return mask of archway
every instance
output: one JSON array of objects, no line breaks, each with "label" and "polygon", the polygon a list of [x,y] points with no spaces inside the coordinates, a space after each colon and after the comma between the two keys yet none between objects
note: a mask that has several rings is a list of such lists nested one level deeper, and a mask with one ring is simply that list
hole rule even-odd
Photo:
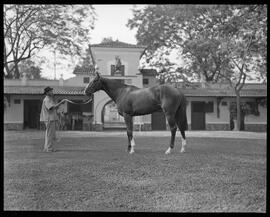
[{"label": "archway", "polygon": [[102,110],[102,119],[103,127],[106,128],[124,128],[125,126],[124,118],[118,113],[117,107],[114,101],[110,100],[104,106]]}]

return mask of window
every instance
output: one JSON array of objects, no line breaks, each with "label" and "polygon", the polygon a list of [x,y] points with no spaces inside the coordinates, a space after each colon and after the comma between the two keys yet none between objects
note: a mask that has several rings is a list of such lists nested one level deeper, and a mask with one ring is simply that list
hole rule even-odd
[{"label": "window", "polygon": [[246,106],[247,105],[245,109],[245,113],[248,115],[251,114],[257,116],[261,115],[260,114],[258,108],[258,104],[255,102],[246,102]]},{"label": "window", "polygon": [[21,102],[21,100],[19,99],[14,99],[14,104],[20,104]]},{"label": "window", "polygon": [[83,79],[83,83],[89,83],[90,79],[89,77],[84,77]]},{"label": "window", "polygon": [[143,81],[143,85],[148,85],[149,83],[149,79],[148,78],[144,78]]},{"label": "window", "polygon": [[115,65],[111,65],[111,75],[114,76],[124,76],[125,72],[125,66],[123,65],[121,65],[120,70],[116,71]]},{"label": "window", "polygon": [[214,109],[213,102],[207,102],[209,103],[205,103],[205,112],[210,113],[214,112]]}]

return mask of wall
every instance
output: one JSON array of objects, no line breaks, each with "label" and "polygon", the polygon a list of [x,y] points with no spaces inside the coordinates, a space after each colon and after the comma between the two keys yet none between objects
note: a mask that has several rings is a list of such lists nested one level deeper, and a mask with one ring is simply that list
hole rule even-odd
[{"label": "wall", "polygon": [[[212,101],[213,103],[213,112],[210,113],[208,112],[205,113],[205,118],[206,130],[229,130],[230,119],[229,110],[229,103],[227,103],[227,106],[222,106],[220,102],[219,109],[220,109],[219,118],[217,115],[217,98],[215,97],[186,97],[188,102],[187,107],[187,117],[189,128],[190,130],[191,128],[191,102],[194,101],[201,101],[208,102]],[[220,101],[227,101],[225,98]]]},{"label": "wall", "polygon": [[139,73],[138,68],[139,64],[140,52],[144,49],[132,48],[109,48],[93,47],[92,50],[93,50],[93,54],[96,60],[99,70],[99,72],[103,75],[111,75],[111,64],[114,65],[115,63],[115,56],[119,56],[121,60],[122,65],[125,65],[125,74],[126,76],[130,76],[135,75]]},{"label": "wall", "polygon": [[157,80],[154,76],[143,76],[143,78],[148,79],[149,82],[148,85],[144,85],[144,87],[151,87],[159,84]]},{"label": "wall", "polygon": [[[42,101],[39,103],[42,103],[43,98],[44,100],[44,95],[11,95],[10,98],[10,106],[8,106],[4,112],[4,121],[5,129],[16,129],[21,130],[23,129],[24,119],[24,100],[38,100]],[[57,102],[62,99],[65,98],[72,100],[82,100],[81,96],[72,96],[68,95],[68,96],[61,95],[57,95],[56,94],[55,99]],[[59,106],[58,112],[67,112],[67,103],[65,103]],[[21,99],[20,104],[14,104],[14,99]]]},{"label": "wall", "polygon": [[267,128],[267,108],[259,105],[258,108],[259,112],[259,116],[251,115],[253,114],[247,115],[245,117],[245,130],[248,131],[257,131],[262,132],[260,131],[266,132]]},{"label": "wall", "polygon": [[[23,107],[24,103],[23,98],[22,96],[21,96],[14,95],[10,96],[10,106],[8,106],[4,112],[4,123],[6,124],[8,123],[16,125],[23,125],[23,111],[24,113]],[[14,104],[14,99],[20,99],[20,104]]]},{"label": "wall", "polygon": [[263,107],[259,105],[258,108],[259,112],[259,116],[254,116],[256,115],[250,114],[245,116],[245,123],[249,124],[252,123],[257,123],[266,124],[267,122],[267,108]]},{"label": "wall", "polygon": [[76,77],[71,78],[64,80],[64,86],[75,86],[84,87],[88,84],[84,83],[83,82],[83,78],[86,77],[90,77],[90,81],[92,78],[93,77],[86,75],[76,75]]},{"label": "wall", "polygon": [[[59,84],[59,80],[27,80],[26,83],[27,86],[58,86]],[[7,86],[24,86],[23,81],[20,79],[4,79],[4,85]]]}]

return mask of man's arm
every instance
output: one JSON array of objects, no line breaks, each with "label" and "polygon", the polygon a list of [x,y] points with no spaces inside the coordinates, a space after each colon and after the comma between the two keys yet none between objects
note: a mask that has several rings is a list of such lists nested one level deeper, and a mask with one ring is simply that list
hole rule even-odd
[{"label": "man's arm", "polygon": [[65,102],[65,100],[64,100],[60,101],[60,102],[56,104],[48,102],[46,105],[46,106],[49,110],[58,109],[58,108],[61,104]]}]

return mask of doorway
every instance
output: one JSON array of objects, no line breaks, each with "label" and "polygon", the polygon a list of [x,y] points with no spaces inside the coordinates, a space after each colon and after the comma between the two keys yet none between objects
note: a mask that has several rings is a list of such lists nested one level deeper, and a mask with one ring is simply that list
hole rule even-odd
[{"label": "doorway", "polygon": [[151,124],[152,130],[166,130],[166,118],[163,112],[164,111],[159,111],[152,113],[151,118],[152,119]]},{"label": "doorway", "polygon": [[195,101],[191,102],[191,130],[205,130],[205,102],[201,101]]},{"label": "doorway", "polygon": [[24,129],[40,129],[40,115],[41,107],[42,103],[41,100],[24,100]]}]

